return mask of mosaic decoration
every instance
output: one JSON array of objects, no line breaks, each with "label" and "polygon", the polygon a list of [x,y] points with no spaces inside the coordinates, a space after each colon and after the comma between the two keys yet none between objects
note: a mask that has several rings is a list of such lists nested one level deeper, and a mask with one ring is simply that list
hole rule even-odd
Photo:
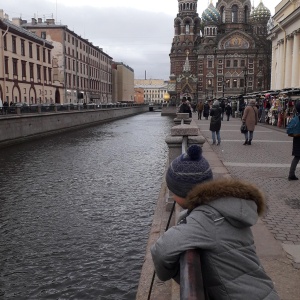
[{"label": "mosaic decoration", "polygon": [[212,3],[210,3],[210,4],[206,10],[202,13],[202,19],[203,23],[212,23],[216,24],[220,22],[221,18],[220,12],[216,9]]}]

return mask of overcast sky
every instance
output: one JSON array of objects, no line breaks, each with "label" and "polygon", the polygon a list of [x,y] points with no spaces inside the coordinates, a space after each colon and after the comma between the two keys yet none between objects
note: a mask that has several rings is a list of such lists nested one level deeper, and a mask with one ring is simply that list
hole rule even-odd
[{"label": "overcast sky", "polygon": [[[47,18],[54,18],[57,22],[67,26],[71,30],[92,42],[96,46],[103,48],[103,51],[112,57],[115,61],[122,62],[134,69],[136,79],[144,79],[146,74],[147,79],[161,79],[168,80],[170,73],[170,64],[169,55],[172,41],[174,34],[173,26],[174,20],[178,11],[178,0],[75,0],[8,0],[2,1],[1,8],[8,14],[10,19],[14,17],[21,17],[22,19],[29,20],[33,17],[46,19]],[[270,10],[273,16],[276,6],[281,0],[263,0],[263,2]],[[210,1],[204,1],[198,0],[198,12],[200,17]],[[258,5],[260,0],[254,0],[255,7]],[[212,1],[216,4],[216,0]]]}]

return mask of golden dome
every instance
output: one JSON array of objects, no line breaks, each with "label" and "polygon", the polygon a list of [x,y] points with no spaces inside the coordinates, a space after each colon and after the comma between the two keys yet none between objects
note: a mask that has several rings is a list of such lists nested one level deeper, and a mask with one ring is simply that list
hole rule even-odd
[{"label": "golden dome", "polygon": [[170,99],[170,95],[167,91],[167,93],[165,93],[163,97],[166,102],[167,100],[167,103]]}]

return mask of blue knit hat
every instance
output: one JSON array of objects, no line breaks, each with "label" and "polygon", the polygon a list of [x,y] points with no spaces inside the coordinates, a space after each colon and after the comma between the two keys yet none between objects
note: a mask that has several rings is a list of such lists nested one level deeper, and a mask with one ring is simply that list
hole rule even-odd
[{"label": "blue knit hat", "polygon": [[202,148],[197,145],[193,145],[188,148],[187,153],[182,154],[172,161],[167,171],[166,176],[166,180],[169,190],[179,197],[185,198],[195,185],[212,179],[213,175],[209,164],[206,159],[202,155]]}]

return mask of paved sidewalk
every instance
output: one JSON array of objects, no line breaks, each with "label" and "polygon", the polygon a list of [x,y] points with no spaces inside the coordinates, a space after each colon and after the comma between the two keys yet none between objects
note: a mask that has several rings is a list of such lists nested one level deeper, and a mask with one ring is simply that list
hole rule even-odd
[{"label": "paved sidewalk", "polygon": [[[268,213],[253,228],[253,232],[258,254],[267,272],[272,279],[281,298],[285,300],[299,300],[300,291],[300,193],[300,182],[288,182],[287,176],[291,160],[292,139],[286,135],[284,130],[265,124],[261,124],[256,127],[252,145],[243,146],[244,137],[239,131],[241,123],[240,118],[222,122],[221,133],[221,146],[211,145],[211,133],[209,129],[209,120],[197,120],[195,113],[193,117],[201,132],[207,141],[203,146],[204,154],[212,166],[214,174],[224,176],[222,166],[227,169],[228,176],[245,180],[255,184],[267,195],[268,203]],[[300,175],[300,164],[298,171]]]}]

